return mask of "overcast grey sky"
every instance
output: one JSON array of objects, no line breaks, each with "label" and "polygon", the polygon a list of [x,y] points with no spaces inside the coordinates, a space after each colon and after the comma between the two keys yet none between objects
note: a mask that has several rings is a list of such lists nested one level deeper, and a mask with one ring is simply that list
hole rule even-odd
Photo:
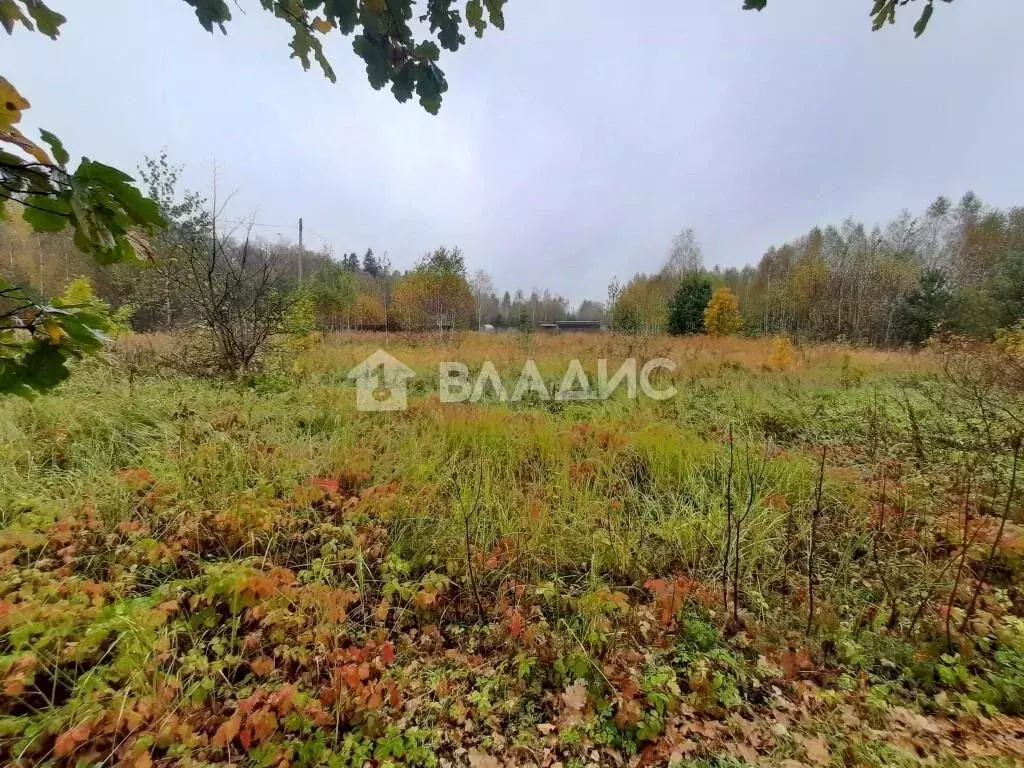
[{"label": "overcast grey sky", "polygon": [[[23,124],[33,136],[41,126],[57,132],[72,151],[128,169],[165,146],[174,161],[186,164],[186,185],[209,194],[215,161],[222,191],[236,190],[229,212],[274,225],[305,219],[309,246],[328,241],[337,253],[371,247],[405,269],[423,252],[442,243],[463,247],[469,267],[489,270],[499,289],[545,287],[569,296],[604,298],[609,279],[658,268],[675,233],[687,225],[698,231],[708,266],[754,264],[767,247],[851,214],[874,224],[906,207],[918,212],[940,192],[954,197],[971,188],[993,205],[1024,204],[1021,139],[1024,122],[1024,1],[964,0],[939,6],[923,39],[912,39],[913,10],[895,27],[871,33],[867,0],[773,0],[765,13],[742,12],[740,0],[649,0],[643,4],[593,0],[510,0],[504,33],[493,30],[442,62],[451,86],[438,118],[370,88],[349,39],[335,34],[327,50],[339,76],[337,85],[288,58],[288,29],[245,0],[226,36],[206,34],[182,0],[52,0],[69,19],[57,43],[19,30],[2,44],[3,72],[33,104]],[[294,229],[265,227],[264,236],[296,238]]]}]

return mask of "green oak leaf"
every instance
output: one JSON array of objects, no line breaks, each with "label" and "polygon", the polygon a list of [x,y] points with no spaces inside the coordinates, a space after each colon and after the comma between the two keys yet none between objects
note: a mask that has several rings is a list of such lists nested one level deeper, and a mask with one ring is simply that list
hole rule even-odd
[{"label": "green oak leaf", "polygon": [[505,26],[505,21],[503,12],[503,8],[507,0],[485,0],[491,24],[500,30],[504,30]]},{"label": "green oak leaf", "polygon": [[34,20],[39,31],[52,39],[56,39],[59,34],[59,27],[66,22],[66,18],[61,14],[56,12],[51,9],[41,0],[23,0],[30,15]]},{"label": "green oak leaf", "polygon": [[68,378],[69,372],[66,363],[66,352],[58,345],[54,345],[44,342],[39,342],[21,359],[20,363],[23,373],[23,379],[26,385],[37,391],[47,391]]},{"label": "green oak leaf", "polygon": [[931,18],[934,10],[933,4],[930,1],[923,10],[921,16],[914,26],[915,37],[919,37],[924,33]]},{"label": "green oak leaf", "polygon": [[42,139],[50,148],[53,157],[61,167],[65,166],[70,158],[68,153],[59,138],[47,130],[44,129],[40,131]]},{"label": "green oak leaf", "polygon": [[477,37],[482,37],[487,25],[483,15],[483,5],[481,0],[468,0],[466,7],[466,18],[467,22],[475,31]]},{"label": "green oak leaf", "polygon": [[13,0],[0,0],[0,25],[2,25],[8,34],[12,34],[16,23],[20,23],[26,27],[29,31],[33,31],[33,26],[29,18],[25,16],[18,4]]},{"label": "green oak leaf", "polygon": [[67,199],[63,197],[52,197],[40,195],[30,195],[25,198],[24,203],[23,219],[37,232],[57,232],[62,230],[67,226],[71,213],[71,208]]},{"label": "green oak leaf", "polygon": [[324,13],[327,18],[335,22],[340,32],[344,35],[349,35],[354,31],[358,18],[358,9],[357,0],[327,0],[324,4]]},{"label": "green oak leaf", "polygon": [[415,65],[411,62],[405,62],[395,73],[392,78],[392,93],[401,104],[407,101],[412,97],[416,83],[415,76]]},{"label": "green oak leaf", "polygon": [[200,23],[206,31],[212,32],[214,23],[218,26],[222,33],[226,34],[225,23],[232,19],[230,10],[225,0],[186,0],[184,1],[195,9],[195,13]]}]

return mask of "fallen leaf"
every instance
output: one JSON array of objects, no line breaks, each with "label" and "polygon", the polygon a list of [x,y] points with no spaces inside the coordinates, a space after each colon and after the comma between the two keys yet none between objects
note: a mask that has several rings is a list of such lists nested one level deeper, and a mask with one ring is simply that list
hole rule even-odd
[{"label": "fallen leaf", "polygon": [[56,740],[54,748],[54,752],[57,757],[62,757],[68,755],[74,751],[90,737],[92,725],[88,722],[84,722],[73,728],[61,734]]},{"label": "fallen leaf", "polygon": [[275,665],[273,660],[265,656],[261,656],[250,663],[252,670],[256,675],[261,677],[265,676],[274,670]]},{"label": "fallen leaf", "polygon": [[830,761],[830,754],[828,744],[824,739],[817,737],[797,737],[796,740],[802,747],[808,759],[813,763],[822,766],[828,766]]},{"label": "fallen leaf", "polygon": [[813,661],[809,653],[806,648],[801,648],[783,653],[780,658],[780,663],[785,675],[789,679],[796,679],[802,671],[813,669]]},{"label": "fallen leaf", "polygon": [[213,738],[213,743],[215,746],[222,747],[230,743],[238,735],[241,725],[241,717],[236,714],[220,725]]},{"label": "fallen leaf", "polygon": [[470,750],[468,754],[469,763],[472,768],[501,768],[501,764],[497,758],[477,750]]},{"label": "fallen leaf", "polygon": [[578,679],[560,695],[567,710],[573,713],[580,713],[585,709],[587,702],[587,688],[586,683],[583,679]]},{"label": "fallen leaf", "polygon": [[513,612],[511,622],[510,631],[513,637],[519,637],[522,631],[522,617],[520,612],[518,609]]}]

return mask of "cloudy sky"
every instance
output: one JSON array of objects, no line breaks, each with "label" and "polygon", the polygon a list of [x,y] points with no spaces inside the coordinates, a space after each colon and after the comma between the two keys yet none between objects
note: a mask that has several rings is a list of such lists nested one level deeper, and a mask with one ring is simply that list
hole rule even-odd
[{"label": "cloudy sky", "polygon": [[185,2],[166,0],[51,1],[69,18],[57,43],[20,30],[2,42],[5,74],[33,104],[24,127],[54,130],[74,152],[128,169],[165,147],[174,161],[186,164],[186,185],[209,194],[216,164],[220,194],[232,191],[231,216],[254,216],[266,238],[296,239],[295,222],[304,217],[309,247],[330,244],[336,253],[372,247],[402,269],[440,243],[463,247],[469,267],[489,270],[500,289],[546,287],[575,299],[604,297],[609,279],[658,268],[674,233],[686,226],[696,229],[709,266],[754,263],[767,247],[849,214],[874,224],[904,208],[919,211],[940,192],[954,197],[971,188],[992,204],[1024,203],[1023,1],[1009,0],[940,4],[924,38],[913,40],[911,12],[895,27],[871,33],[867,0],[773,0],[765,13],[741,12],[741,0],[649,0],[641,4],[594,0],[510,0],[504,32],[493,31],[442,61],[451,87],[438,118],[370,88],[349,39],[335,35],[327,50],[339,77],[336,85],[288,58],[288,30],[247,0],[224,36],[204,33]]}]

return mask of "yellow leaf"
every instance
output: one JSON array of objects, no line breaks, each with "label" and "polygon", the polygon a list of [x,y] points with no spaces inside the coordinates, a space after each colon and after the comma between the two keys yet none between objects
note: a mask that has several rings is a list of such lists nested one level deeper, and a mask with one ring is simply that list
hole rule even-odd
[{"label": "yellow leaf", "polygon": [[54,321],[48,321],[44,323],[44,329],[50,340],[50,345],[59,345],[62,339],[67,335],[63,328],[59,324]]},{"label": "yellow leaf", "polygon": [[318,32],[325,35],[331,31],[334,27],[333,23],[318,16],[312,23],[312,27]]},{"label": "yellow leaf", "polygon": [[21,96],[10,82],[6,78],[0,77],[0,130],[6,130],[21,120],[21,111],[30,107],[29,102]]}]

